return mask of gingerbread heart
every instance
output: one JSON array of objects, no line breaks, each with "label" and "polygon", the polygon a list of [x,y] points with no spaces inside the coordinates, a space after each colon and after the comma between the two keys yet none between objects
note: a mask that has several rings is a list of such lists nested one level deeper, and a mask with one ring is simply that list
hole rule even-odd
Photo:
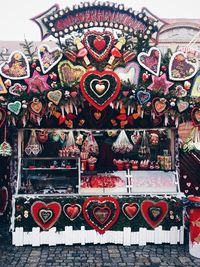
[{"label": "gingerbread heart", "polygon": [[157,116],[161,116],[168,110],[169,106],[169,102],[164,98],[154,98],[152,101],[153,110],[154,110]]},{"label": "gingerbread heart", "polygon": [[10,102],[7,107],[8,107],[8,111],[9,110],[13,113],[17,115],[18,115],[21,109],[21,102],[17,101],[13,102]]},{"label": "gingerbread heart", "polygon": [[112,33],[108,31],[99,32],[97,31],[89,31],[84,35],[83,42],[83,43],[86,48],[91,56],[98,61],[102,61],[107,58],[114,43],[114,37]]},{"label": "gingerbread heart", "polygon": [[56,91],[52,91],[48,92],[47,97],[50,101],[51,101],[56,105],[58,105],[62,97],[62,92],[59,90],[54,90]]},{"label": "gingerbread heart", "polygon": [[114,71],[119,77],[121,81],[121,83],[126,83],[124,84],[130,83],[132,85],[137,85],[138,83],[139,76],[140,72],[140,68],[138,64],[134,62],[130,62],[124,67],[126,68],[120,67],[118,67],[114,69]]},{"label": "gingerbread heart", "polygon": [[111,228],[117,220],[120,212],[120,207],[118,202],[115,198],[111,197],[90,197],[84,202],[83,207],[83,215],[88,224],[98,232],[101,234],[105,233],[105,231]]},{"label": "gingerbread heart", "polygon": [[6,111],[2,108],[0,108],[0,128],[3,126],[6,118]]},{"label": "gingerbread heart", "polygon": [[147,52],[143,52],[139,53],[137,58],[140,65],[148,71],[154,75],[159,76],[160,71],[161,59],[161,53],[159,49],[155,47],[151,47],[149,51],[146,53]]},{"label": "gingerbread heart", "polygon": [[184,111],[189,107],[189,103],[185,101],[180,100],[177,102],[177,106],[178,110],[180,113]]},{"label": "gingerbread heart", "polygon": [[42,102],[38,100],[39,101],[34,101],[30,103],[29,108],[30,106],[31,112],[32,112],[36,114],[40,114],[41,110],[42,112],[43,107]]},{"label": "gingerbread heart", "polygon": [[89,72],[85,73],[81,79],[80,84],[80,88],[83,95],[87,101],[97,109],[101,111],[105,109],[117,96],[119,94],[120,88],[120,80],[116,73],[111,71],[105,71],[101,72],[97,71],[87,71]]},{"label": "gingerbread heart", "polygon": [[3,215],[6,210],[8,202],[8,191],[6,187],[4,186],[0,188],[0,215]]},{"label": "gingerbread heart", "polygon": [[0,94],[6,94],[7,92],[7,90],[3,82],[1,76],[0,79]]},{"label": "gingerbread heart", "polygon": [[139,205],[138,204],[133,202],[134,203],[124,203],[122,207],[122,211],[126,217],[130,220],[133,220],[137,215],[140,209]]},{"label": "gingerbread heart", "polygon": [[191,78],[197,73],[198,69],[198,61],[195,59],[190,60],[187,55],[183,52],[179,51],[175,53],[174,53],[171,58],[169,64],[169,77],[171,80],[178,81],[182,81],[187,80]]},{"label": "gingerbread heart", "polygon": [[63,210],[64,213],[67,217],[68,218],[72,221],[74,220],[81,214],[82,208],[79,204],[74,204],[68,203],[64,205]]},{"label": "gingerbread heart", "polygon": [[141,204],[141,212],[146,222],[153,228],[154,228],[161,224],[161,223],[165,218],[168,212],[168,203],[165,201],[160,201],[156,202],[149,200],[144,200]]},{"label": "gingerbread heart", "polygon": [[30,70],[28,61],[26,57],[22,52],[18,51],[13,51],[9,57],[8,61],[4,62],[0,67],[0,73],[3,77],[14,80],[18,80],[28,78],[30,75]]},{"label": "gingerbread heart", "polygon": [[137,98],[140,104],[142,105],[148,102],[151,98],[151,94],[148,92],[140,90],[140,91],[137,92]]},{"label": "gingerbread heart", "polygon": [[178,98],[182,98],[186,96],[187,94],[187,90],[184,89],[182,85],[178,85],[176,88],[176,95]]},{"label": "gingerbread heart", "polygon": [[192,109],[191,114],[192,121],[195,127],[196,125],[197,127],[200,126],[200,108],[195,107],[195,108]]},{"label": "gingerbread heart", "polygon": [[73,85],[75,82],[79,82],[81,78],[86,71],[86,69],[80,65],[73,65],[70,61],[64,60],[59,63],[58,68],[59,76],[62,86],[68,85],[69,86]]},{"label": "gingerbread heart", "polygon": [[37,201],[33,203],[31,207],[31,214],[35,222],[44,230],[49,230],[58,220],[60,216],[61,212],[61,206],[60,204],[56,202],[52,202],[47,204],[41,201]]},{"label": "gingerbread heart", "polygon": [[9,93],[16,96],[21,96],[21,95],[27,88],[27,86],[22,85],[19,83],[15,83],[14,85],[9,88]]},{"label": "gingerbread heart", "polygon": [[38,49],[38,57],[42,70],[44,74],[51,70],[62,58],[62,52],[61,50],[57,48],[51,49],[50,48],[48,45],[41,45]]}]

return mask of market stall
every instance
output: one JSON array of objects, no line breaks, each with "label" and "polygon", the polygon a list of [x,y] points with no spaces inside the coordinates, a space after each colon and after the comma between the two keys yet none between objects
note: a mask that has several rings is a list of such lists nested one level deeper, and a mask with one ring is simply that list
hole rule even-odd
[{"label": "market stall", "polygon": [[[25,54],[20,51],[14,51],[0,67],[1,78],[1,123],[9,129],[17,129],[17,147],[14,151],[15,161],[17,157],[17,173],[16,192],[13,196],[11,225],[13,244],[17,246],[28,245],[38,246],[44,244],[54,245],[59,244],[113,243],[128,245],[135,244],[144,245],[149,242],[175,244],[184,242],[184,230],[182,198],[184,194],[180,192],[179,175],[179,152],[178,125],[184,121],[192,121],[194,129],[191,141],[193,146],[197,146],[200,108],[198,81],[199,77],[197,56],[192,50],[180,51],[172,54],[170,50],[164,55],[157,46],[161,24],[155,16],[147,12],[137,12],[119,5],[106,2],[93,4],[87,3],[77,5],[72,9],[59,10],[57,5],[33,19],[40,25],[42,39],[51,34],[59,41],[53,46],[42,42],[35,53],[32,44],[26,41],[23,45]],[[11,149],[5,138],[4,143],[1,148],[1,153],[9,154]]]}]

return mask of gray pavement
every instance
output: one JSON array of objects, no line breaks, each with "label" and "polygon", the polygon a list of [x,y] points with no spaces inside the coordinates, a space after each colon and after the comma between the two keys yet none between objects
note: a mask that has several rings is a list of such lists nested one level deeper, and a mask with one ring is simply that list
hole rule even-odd
[{"label": "gray pavement", "polygon": [[[45,246],[37,247],[26,246],[22,247],[15,247],[11,245],[11,236],[8,232],[8,228],[0,224],[0,267],[44,267],[52,266],[56,267],[61,266],[65,266],[69,267],[73,266],[90,267],[120,267],[125,266],[133,267],[131,266],[142,267],[148,266],[155,267],[174,266],[178,267],[185,266],[189,267],[191,266],[200,267],[200,259],[194,257],[189,254],[188,242],[186,237],[185,245],[167,245],[169,244],[157,245],[149,244],[145,246],[127,246],[108,244],[110,245],[88,245],[82,246],[78,245],[70,246],[59,245],[54,247]],[[186,233],[187,238],[188,233]]]}]

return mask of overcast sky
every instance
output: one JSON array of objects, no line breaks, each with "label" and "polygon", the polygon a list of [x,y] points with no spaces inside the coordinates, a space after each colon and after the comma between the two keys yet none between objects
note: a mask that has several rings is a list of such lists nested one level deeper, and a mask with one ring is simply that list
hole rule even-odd
[{"label": "overcast sky", "polygon": [[[84,1],[68,0],[60,0],[56,1],[52,0],[0,0],[0,41],[13,40],[24,40],[24,35],[30,41],[40,41],[40,31],[38,26],[33,22],[29,19],[43,12],[49,8],[54,4],[59,4],[60,8],[64,8]],[[142,7],[146,7],[152,12],[156,15],[161,18],[193,18],[200,19],[200,0],[116,0],[110,2],[124,3],[126,6],[131,7],[136,10],[140,11]]]}]

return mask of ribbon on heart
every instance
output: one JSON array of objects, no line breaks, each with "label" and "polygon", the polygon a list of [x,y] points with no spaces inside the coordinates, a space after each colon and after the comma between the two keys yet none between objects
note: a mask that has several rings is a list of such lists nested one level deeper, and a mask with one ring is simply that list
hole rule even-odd
[{"label": "ribbon on heart", "polygon": [[47,204],[41,201],[37,201],[33,203],[31,207],[31,214],[33,218],[37,225],[41,227],[44,230],[49,230],[58,220],[60,216],[61,212],[61,206],[60,204],[56,202],[52,202]]},{"label": "ribbon on heart", "polygon": [[9,110],[16,115],[18,115],[21,109],[21,102],[17,101],[13,102],[10,102],[7,107],[8,107],[8,111]]},{"label": "ribbon on heart", "polygon": [[167,202],[163,200],[156,202],[149,200],[144,200],[141,204],[141,212],[146,222],[153,228],[154,228],[161,224],[162,222],[165,218],[168,212],[168,204]]},{"label": "ribbon on heart", "polygon": [[0,108],[0,128],[3,126],[6,118],[6,111],[2,108]]},{"label": "ribbon on heart", "polygon": [[0,67],[0,73],[3,77],[14,80],[19,80],[27,78],[30,76],[30,69],[29,65],[28,60],[24,54],[22,52],[18,51],[13,51],[9,57],[8,61],[4,62]]},{"label": "ribbon on heart", "polygon": [[47,45],[41,45],[38,49],[38,57],[42,70],[44,74],[50,71],[62,58],[62,52],[59,48],[49,49],[51,48]]},{"label": "ribbon on heart", "polygon": [[83,95],[88,102],[97,109],[101,111],[105,109],[117,96],[119,94],[120,88],[120,80],[118,76],[115,72],[111,71],[105,71],[101,72],[97,71],[89,71],[84,74],[81,79],[80,84],[80,88]]},{"label": "ribbon on heart", "polygon": [[139,203],[134,203],[134,202],[132,203],[124,203],[122,206],[122,211],[126,217],[130,220],[133,220],[137,215],[140,209],[139,205],[137,204]]},{"label": "ribbon on heart", "polygon": [[159,98],[157,97],[152,100],[152,105],[153,109],[157,116],[161,116],[168,110],[169,106],[169,102],[164,98]]},{"label": "ribbon on heart", "polygon": [[62,61],[58,64],[58,70],[59,76],[62,86],[68,85],[69,86],[73,85],[74,81],[79,82],[81,78],[86,71],[86,69],[80,65],[73,65],[70,61],[66,60]]},{"label": "ribbon on heart", "polygon": [[161,53],[159,49],[155,47],[153,47],[146,53],[147,52],[143,52],[139,53],[137,58],[140,65],[148,71],[154,75],[159,76],[160,71],[161,59]]},{"label": "ribbon on heart", "polygon": [[174,53],[171,58],[169,64],[169,77],[171,80],[178,81],[182,81],[187,80],[191,78],[197,73],[198,69],[198,65],[199,65],[197,60],[194,62],[189,60],[187,54],[183,52],[179,51],[175,53]]},{"label": "ribbon on heart", "polygon": [[119,77],[121,81],[121,83],[130,83],[132,85],[137,85],[138,83],[139,76],[140,72],[140,68],[138,64],[134,62],[130,62],[124,67],[126,68],[120,67],[118,67],[114,69],[114,71]]},{"label": "ribbon on heart", "polygon": [[82,209],[82,207],[78,204],[74,204],[68,203],[64,205],[63,210],[63,211],[67,218],[71,220],[72,221],[73,221],[77,218],[78,218],[81,213]]},{"label": "ribbon on heart", "polygon": [[140,90],[141,91],[138,91],[136,95],[137,95],[137,98],[140,104],[142,105],[148,102],[151,98],[151,94],[148,92]]},{"label": "ribbon on heart", "polygon": [[105,233],[105,231],[111,228],[117,220],[120,212],[120,207],[118,202],[115,198],[111,197],[90,197],[84,202],[83,207],[83,215],[87,223],[98,232],[101,234]]},{"label": "ribbon on heart", "polygon": [[0,188],[0,215],[3,215],[6,210],[8,203],[8,192],[7,187],[4,186]]},{"label": "ribbon on heart", "polygon": [[200,108],[196,107],[194,107],[191,112],[191,116],[192,120],[194,126],[199,127],[200,125]]},{"label": "ribbon on heart", "polygon": [[114,37],[112,33],[108,31],[99,32],[97,31],[89,31],[84,35],[83,42],[83,43],[85,47],[88,51],[91,56],[98,61],[102,61],[107,58],[109,54],[114,43]]}]

